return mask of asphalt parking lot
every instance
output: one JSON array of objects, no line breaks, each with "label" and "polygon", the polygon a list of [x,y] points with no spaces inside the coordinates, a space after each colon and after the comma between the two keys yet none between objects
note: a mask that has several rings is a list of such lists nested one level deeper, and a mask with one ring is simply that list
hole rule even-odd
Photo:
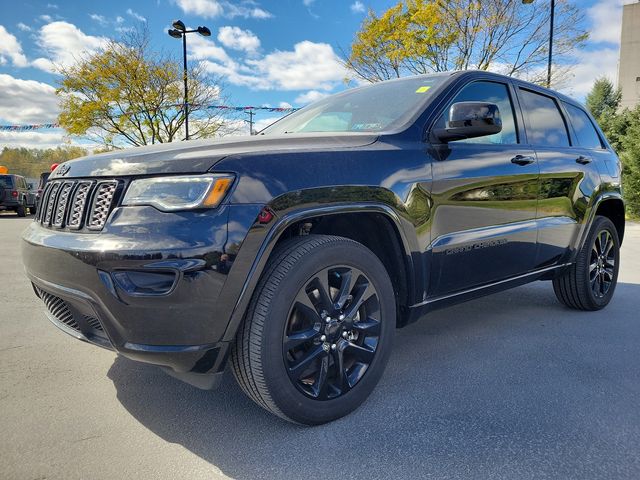
[{"label": "asphalt parking lot", "polygon": [[282,478],[352,478],[381,479],[402,478],[537,479],[640,478],[640,225],[629,225],[622,253],[622,268],[617,293],[607,309],[594,313],[577,313],[562,307],[556,300],[549,282],[540,282],[437,312],[427,319],[397,332],[394,353],[381,383],[363,407],[343,420],[313,429],[289,425],[257,407],[242,394],[229,373],[219,391],[208,392],[189,387],[151,367],[137,364],[68,337],[48,322],[23,273],[19,251],[19,236],[30,220],[0,214],[0,477],[4,479],[226,478],[247,479]]}]

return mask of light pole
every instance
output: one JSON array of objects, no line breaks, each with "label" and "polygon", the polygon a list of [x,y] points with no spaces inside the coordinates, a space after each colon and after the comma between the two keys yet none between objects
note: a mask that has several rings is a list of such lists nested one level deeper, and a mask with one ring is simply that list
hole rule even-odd
[{"label": "light pole", "polygon": [[185,139],[189,141],[189,136],[188,119],[189,113],[187,71],[187,58],[186,35],[189,33],[198,33],[203,36],[207,37],[211,35],[209,28],[202,26],[197,27],[197,29],[187,30],[184,23],[180,20],[177,20],[172,23],[173,28],[168,30],[168,34],[173,38],[182,39],[183,43],[183,71],[184,93],[184,102],[183,106],[185,114]]},{"label": "light pole", "polygon": [[[547,88],[550,88],[551,84],[552,65],[553,51],[554,20],[555,12],[555,0],[550,0],[550,10],[551,8],[550,17],[550,22],[549,45],[548,63],[547,70],[547,80],[546,84]],[[522,0],[522,4],[532,4],[535,0]]]}]

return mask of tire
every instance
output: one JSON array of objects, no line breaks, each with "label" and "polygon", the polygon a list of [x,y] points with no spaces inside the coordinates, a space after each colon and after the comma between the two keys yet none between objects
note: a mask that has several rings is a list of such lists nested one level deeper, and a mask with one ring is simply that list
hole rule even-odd
[{"label": "tire", "polygon": [[[233,373],[242,390],[257,404],[287,421],[307,425],[323,424],[347,415],[363,403],[377,384],[388,361],[395,329],[396,311],[393,288],[385,267],[373,253],[361,244],[346,238],[321,235],[310,235],[287,241],[273,254],[255,291],[244,320],[238,331],[231,356]],[[328,316],[323,314],[326,305],[332,305]],[[328,294],[323,297],[319,287],[320,283]],[[342,285],[349,286],[343,295]],[[306,364],[305,358],[314,360]]]},{"label": "tire", "polygon": [[[588,311],[595,311],[604,308],[610,301],[616,288],[620,261],[620,245],[617,231],[613,223],[607,217],[597,216],[594,221],[587,238],[577,257],[576,262],[560,277],[553,280],[554,291],[557,297],[563,304],[572,309]],[[600,257],[599,253],[601,248],[605,248],[604,257]],[[600,247],[601,242],[605,247]]]},{"label": "tire", "polygon": [[27,213],[27,209],[26,202],[23,200],[21,204],[16,208],[16,212],[19,218],[20,217],[25,217]]}]

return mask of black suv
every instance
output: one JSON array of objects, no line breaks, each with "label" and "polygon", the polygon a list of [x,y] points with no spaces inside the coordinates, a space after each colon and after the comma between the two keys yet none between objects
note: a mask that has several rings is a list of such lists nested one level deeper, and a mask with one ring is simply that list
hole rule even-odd
[{"label": "black suv", "polygon": [[27,183],[25,178],[19,175],[9,174],[0,175],[0,211],[5,210],[12,210],[16,212],[19,217],[25,217],[31,210],[32,214],[36,209],[36,204],[35,195]]},{"label": "black suv", "polygon": [[591,116],[576,102],[555,92],[514,79],[488,73],[467,71],[399,79],[354,89],[326,98],[286,117],[253,137],[159,145],[87,157],[59,165],[46,185],[39,214],[23,236],[23,259],[36,294],[44,301],[50,320],[69,335],[113,350],[126,357],[160,366],[172,375],[201,388],[214,388],[228,362],[244,392],[260,406],[289,421],[313,425],[337,419],[357,408],[377,385],[389,357],[395,328],[405,326],[437,308],[538,280],[551,280],[559,300],[571,309],[598,310],[609,304],[616,285],[625,220],[619,160]]}]

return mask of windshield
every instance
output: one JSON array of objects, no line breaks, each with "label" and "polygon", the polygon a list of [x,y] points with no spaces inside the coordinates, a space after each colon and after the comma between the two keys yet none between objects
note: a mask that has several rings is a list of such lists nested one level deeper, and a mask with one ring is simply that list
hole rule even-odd
[{"label": "windshield", "polygon": [[312,104],[284,118],[263,130],[260,134],[273,135],[291,133],[320,132],[382,132],[402,125],[423,108],[436,87],[446,80],[447,75],[417,76],[379,83],[346,91],[326,98]]}]

